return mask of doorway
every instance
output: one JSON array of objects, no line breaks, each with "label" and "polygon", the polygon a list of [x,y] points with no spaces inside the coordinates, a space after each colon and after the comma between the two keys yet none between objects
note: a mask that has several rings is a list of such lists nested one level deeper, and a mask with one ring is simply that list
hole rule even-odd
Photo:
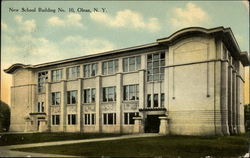
[{"label": "doorway", "polygon": [[161,115],[147,115],[147,117],[145,121],[145,133],[159,133],[160,120],[159,117]]}]

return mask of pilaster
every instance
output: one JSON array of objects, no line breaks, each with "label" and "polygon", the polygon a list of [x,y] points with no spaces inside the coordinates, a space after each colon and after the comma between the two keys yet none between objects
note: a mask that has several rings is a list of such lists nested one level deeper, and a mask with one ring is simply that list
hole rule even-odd
[{"label": "pilaster", "polygon": [[81,105],[82,101],[82,79],[80,78],[78,78],[78,84],[77,95],[78,93],[77,98],[77,131],[82,132],[82,124],[83,126],[82,117],[82,103]]},{"label": "pilaster", "polygon": [[133,118],[135,121],[133,132],[134,133],[142,133],[143,131],[142,121],[142,117],[133,117]]},{"label": "pilaster", "polygon": [[[221,90],[222,84],[221,82],[222,76],[221,72],[222,68],[222,62],[214,62],[214,90],[215,88],[214,95],[214,119],[215,131],[215,135],[223,135],[222,126],[222,114],[221,110],[224,110],[222,109],[221,108]],[[216,59],[222,59],[222,44],[217,44],[216,47]]]},{"label": "pilaster", "polygon": [[236,134],[237,134],[236,121],[237,114],[236,109],[236,90],[237,92],[236,85],[236,72],[237,71],[233,70],[233,90],[232,94],[233,94],[232,110],[233,118],[232,116],[233,120],[232,122],[233,124],[233,133]]},{"label": "pilaster", "polygon": [[237,133],[240,134],[241,132],[240,127],[241,129],[240,122],[240,105],[241,107],[240,102],[240,93],[243,92],[240,85],[240,78],[238,77],[236,77],[236,123]]},{"label": "pilaster", "polygon": [[[227,107],[228,101],[228,64],[225,60],[221,65],[221,117],[222,129],[223,135],[229,135],[228,120],[228,111]],[[226,55],[226,52],[222,52],[224,53],[224,59]]]},{"label": "pilaster", "polygon": [[47,115],[47,123],[48,129],[50,132],[51,126],[51,107],[50,109],[51,101],[51,84],[47,82],[45,85],[46,86],[45,91],[46,91],[45,94],[45,103],[46,109],[45,111]]},{"label": "pilaster", "polygon": [[[233,101],[232,103],[233,99],[233,94],[232,96],[233,92],[232,94],[233,88],[233,76],[232,57],[229,57],[228,75],[228,122],[229,130],[230,134],[233,134],[233,111],[232,107]],[[229,52],[228,53],[229,55]]]},{"label": "pilaster", "polygon": [[167,116],[161,116],[163,117],[159,117],[160,121],[160,124],[159,133],[164,135],[168,135],[169,133],[169,120]]},{"label": "pilaster", "polygon": [[60,112],[61,110],[60,117],[60,130],[64,132],[66,129],[66,98],[67,100],[66,91],[66,82],[64,79],[61,83],[61,108]]},{"label": "pilaster", "polygon": [[83,78],[83,73],[84,69],[83,71],[83,65],[81,63],[79,70],[79,78]]},{"label": "pilaster", "polygon": [[139,73],[139,109],[141,109],[145,107],[145,96],[147,95],[145,91],[145,83],[146,85],[145,80],[145,72],[144,70],[140,70]]},{"label": "pilaster", "polygon": [[117,118],[116,125],[120,132],[121,134],[122,132],[122,75],[123,74],[119,73],[115,76],[117,77],[116,80],[117,81],[116,84],[116,116]]},{"label": "pilaster", "polygon": [[31,102],[31,112],[35,112],[35,108],[37,101],[37,90],[36,92],[37,88],[36,90],[36,85],[32,85],[31,90],[32,99]]},{"label": "pilaster", "polygon": [[101,76],[97,76],[96,79],[96,127],[95,131],[97,132],[101,132],[102,131],[101,127],[102,122],[101,105],[100,107],[101,103],[101,78],[102,80]]}]

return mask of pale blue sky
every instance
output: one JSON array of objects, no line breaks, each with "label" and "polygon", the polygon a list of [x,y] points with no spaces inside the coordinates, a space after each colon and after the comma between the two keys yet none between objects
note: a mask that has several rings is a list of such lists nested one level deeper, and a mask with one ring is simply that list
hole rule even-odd
[{"label": "pale blue sky", "polygon": [[[220,1],[222,2],[210,1],[201,2],[195,1],[172,1],[168,2],[164,1],[144,1],[138,2],[134,1],[120,2],[108,1],[100,2],[96,1],[92,2],[88,1],[47,1],[43,2],[27,1],[20,2],[14,1],[4,1],[2,4],[1,35],[2,41],[1,45],[2,61],[2,69],[6,68],[12,64],[19,62],[26,64],[36,64],[51,61],[74,57],[111,50],[124,48],[153,42],[157,39],[166,37],[178,30],[185,27],[196,26],[200,26],[208,28],[222,26],[231,28],[242,50],[249,52],[249,5],[247,8],[247,2],[237,1]],[[47,8],[56,9],[60,7],[66,10],[65,13],[17,12],[9,12],[9,8],[15,8],[20,10],[22,8],[40,8]],[[93,10],[93,8],[106,8],[108,12],[99,14],[91,13],[69,13],[67,8],[83,8]]]},{"label": "pale blue sky", "polygon": [[[212,1],[200,2],[194,1],[186,2],[182,1],[178,2],[173,1],[169,2],[162,1],[156,2],[149,1],[137,2],[112,2],[114,1],[98,2],[81,1],[71,2],[67,1],[41,2],[30,1],[16,2],[11,1],[2,3],[2,29],[2,61],[8,65],[18,62],[23,62],[26,64],[33,64],[55,60],[79,56],[92,53],[96,53],[112,49],[116,49],[148,43],[154,42],[156,39],[165,37],[173,33],[180,28],[191,26],[201,26],[209,28],[218,26],[231,27],[235,35],[242,50],[249,51],[249,13],[243,2],[236,2],[228,1],[218,2]],[[21,9],[22,8],[47,8],[56,9],[59,7],[66,9],[66,13],[43,13],[39,12],[33,13],[15,12],[9,12],[9,8]],[[69,18],[66,17],[69,15],[68,8],[84,8],[93,10],[93,8],[107,8],[107,13],[101,13],[105,16],[86,13],[76,13]]]}]

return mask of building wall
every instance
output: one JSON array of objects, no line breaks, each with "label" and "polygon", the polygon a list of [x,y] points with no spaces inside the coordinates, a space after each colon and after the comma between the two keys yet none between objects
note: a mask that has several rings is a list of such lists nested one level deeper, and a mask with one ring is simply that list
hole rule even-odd
[{"label": "building wall", "polygon": [[36,87],[34,83],[34,74],[32,71],[25,69],[19,69],[14,73],[12,82],[11,93],[11,118],[10,131],[24,131],[25,129],[25,118],[29,117],[29,113],[33,110],[33,106],[35,103],[35,96],[36,90],[35,92]]},{"label": "building wall", "polygon": [[[232,62],[228,51],[224,52],[223,47],[223,41],[214,38],[209,36],[186,37],[169,46],[161,47],[155,49],[156,51],[145,51],[144,53],[136,54],[141,56],[141,69],[133,72],[123,72],[122,67],[122,58],[127,56],[123,56],[118,58],[119,71],[115,74],[109,75],[102,75],[102,64],[103,60],[94,61],[98,63],[98,74],[94,77],[83,78],[83,64],[88,64],[88,62],[77,63],[80,67],[80,77],[73,80],[67,80],[67,67],[76,66],[75,63],[53,67],[44,68],[35,72],[25,69],[21,69],[16,71],[13,76],[13,81],[11,107],[11,131],[25,131],[25,119],[21,117],[28,117],[29,113],[33,113],[37,112],[37,102],[44,102],[45,106],[47,130],[54,132],[60,131],[73,132],[77,132],[130,133],[134,133],[134,129],[135,125],[124,125],[124,112],[139,112],[142,119],[142,129],[144,125],[148,115],[168,115],[169,121],[169,130],[171,134],[190,135],[222,135],[235,134],[234,128],[239,133],[244,133],[243,98],[243,93],[242,93],[244,81],[243,67],[239,61],[235,66],[231,66]],[[146,70],[147,66],[147,53],[154,53],[158,50],[162,50],[166,53],[165,77],[164,81],[148,82]],[[165,97],[164,111],[159,112],[155,111],[143,112],[138,109],[145,109],[147,105],[147,94],[156,94],[164,93]],[[123,85],[139,84],[139,101],[123,101]],[[102,87],[116,86],[116,102],[102,102]],[[46,89],[44,93],[37,93],[37,74],[42,71],[48,71],[48,81],[46,84]],[[82,89],[96,88],[96,99],[95,103],[82,103]],[[116,113],[116,124],[112,125],[103,125],[103,113]],[[77,90],[77,103],[73,105],[67,105],[67,91]],[[61,81],[55,82],[51,82],[51,70],[58,69],[62,69],[63,76]],[[61,92],[61,102],[59,106],[51,105],[51,92]],[[84,125],[84,114],[95,114],[95,125]],[[68,125],[67,114],[76,114],[77,120],[75,125]],[[51,115],[60,115],[60,125],[52,125]],[[30,128],[35,131],[37,130],[36,121],[35,117]],[[233,73],[235,78],[233,80]]]},{"label": "building wall", "polygon": [[166,75],[170,77],[165,81],[168,95],[168,101],[170,125],[170,131],[172,134],[195,135],[202,135],[215,134],[215,110],[217,111],[215,103],[215,100],[220,97],[220,93],[216,92],[215,89],[220,84],[215,81],[216,73],[216,63],[207,61],[211,60],[216,59],[216,49],[215,42],[213,38],[202,38],[199,37],[195,38],[190,38],[180,41],[174,45],[169,48],[169,52],[167,60],[169,66],[166,71]]}]

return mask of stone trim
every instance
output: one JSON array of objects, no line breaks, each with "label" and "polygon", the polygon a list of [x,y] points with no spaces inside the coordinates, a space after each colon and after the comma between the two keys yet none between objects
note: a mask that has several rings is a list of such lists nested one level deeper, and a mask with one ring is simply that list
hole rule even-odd
[{"label": "stone trim", "polygon": [[219,59],[213,59],[211,60],[207,60],[203,61],[193,62],[181,64],[170,65],[163,67],[166,68],[175,67],[179,66],[183,66],[195,64],[198,64],[212,62],[219,62],[217,61],[225,62],[225,60]]},{"label": "stone trim", "polygon": [[11,88],[21,87],[30,86],[36,86],[38,84],[27,84],[25,85],[21,85],[15,86],[11,86]]}]

